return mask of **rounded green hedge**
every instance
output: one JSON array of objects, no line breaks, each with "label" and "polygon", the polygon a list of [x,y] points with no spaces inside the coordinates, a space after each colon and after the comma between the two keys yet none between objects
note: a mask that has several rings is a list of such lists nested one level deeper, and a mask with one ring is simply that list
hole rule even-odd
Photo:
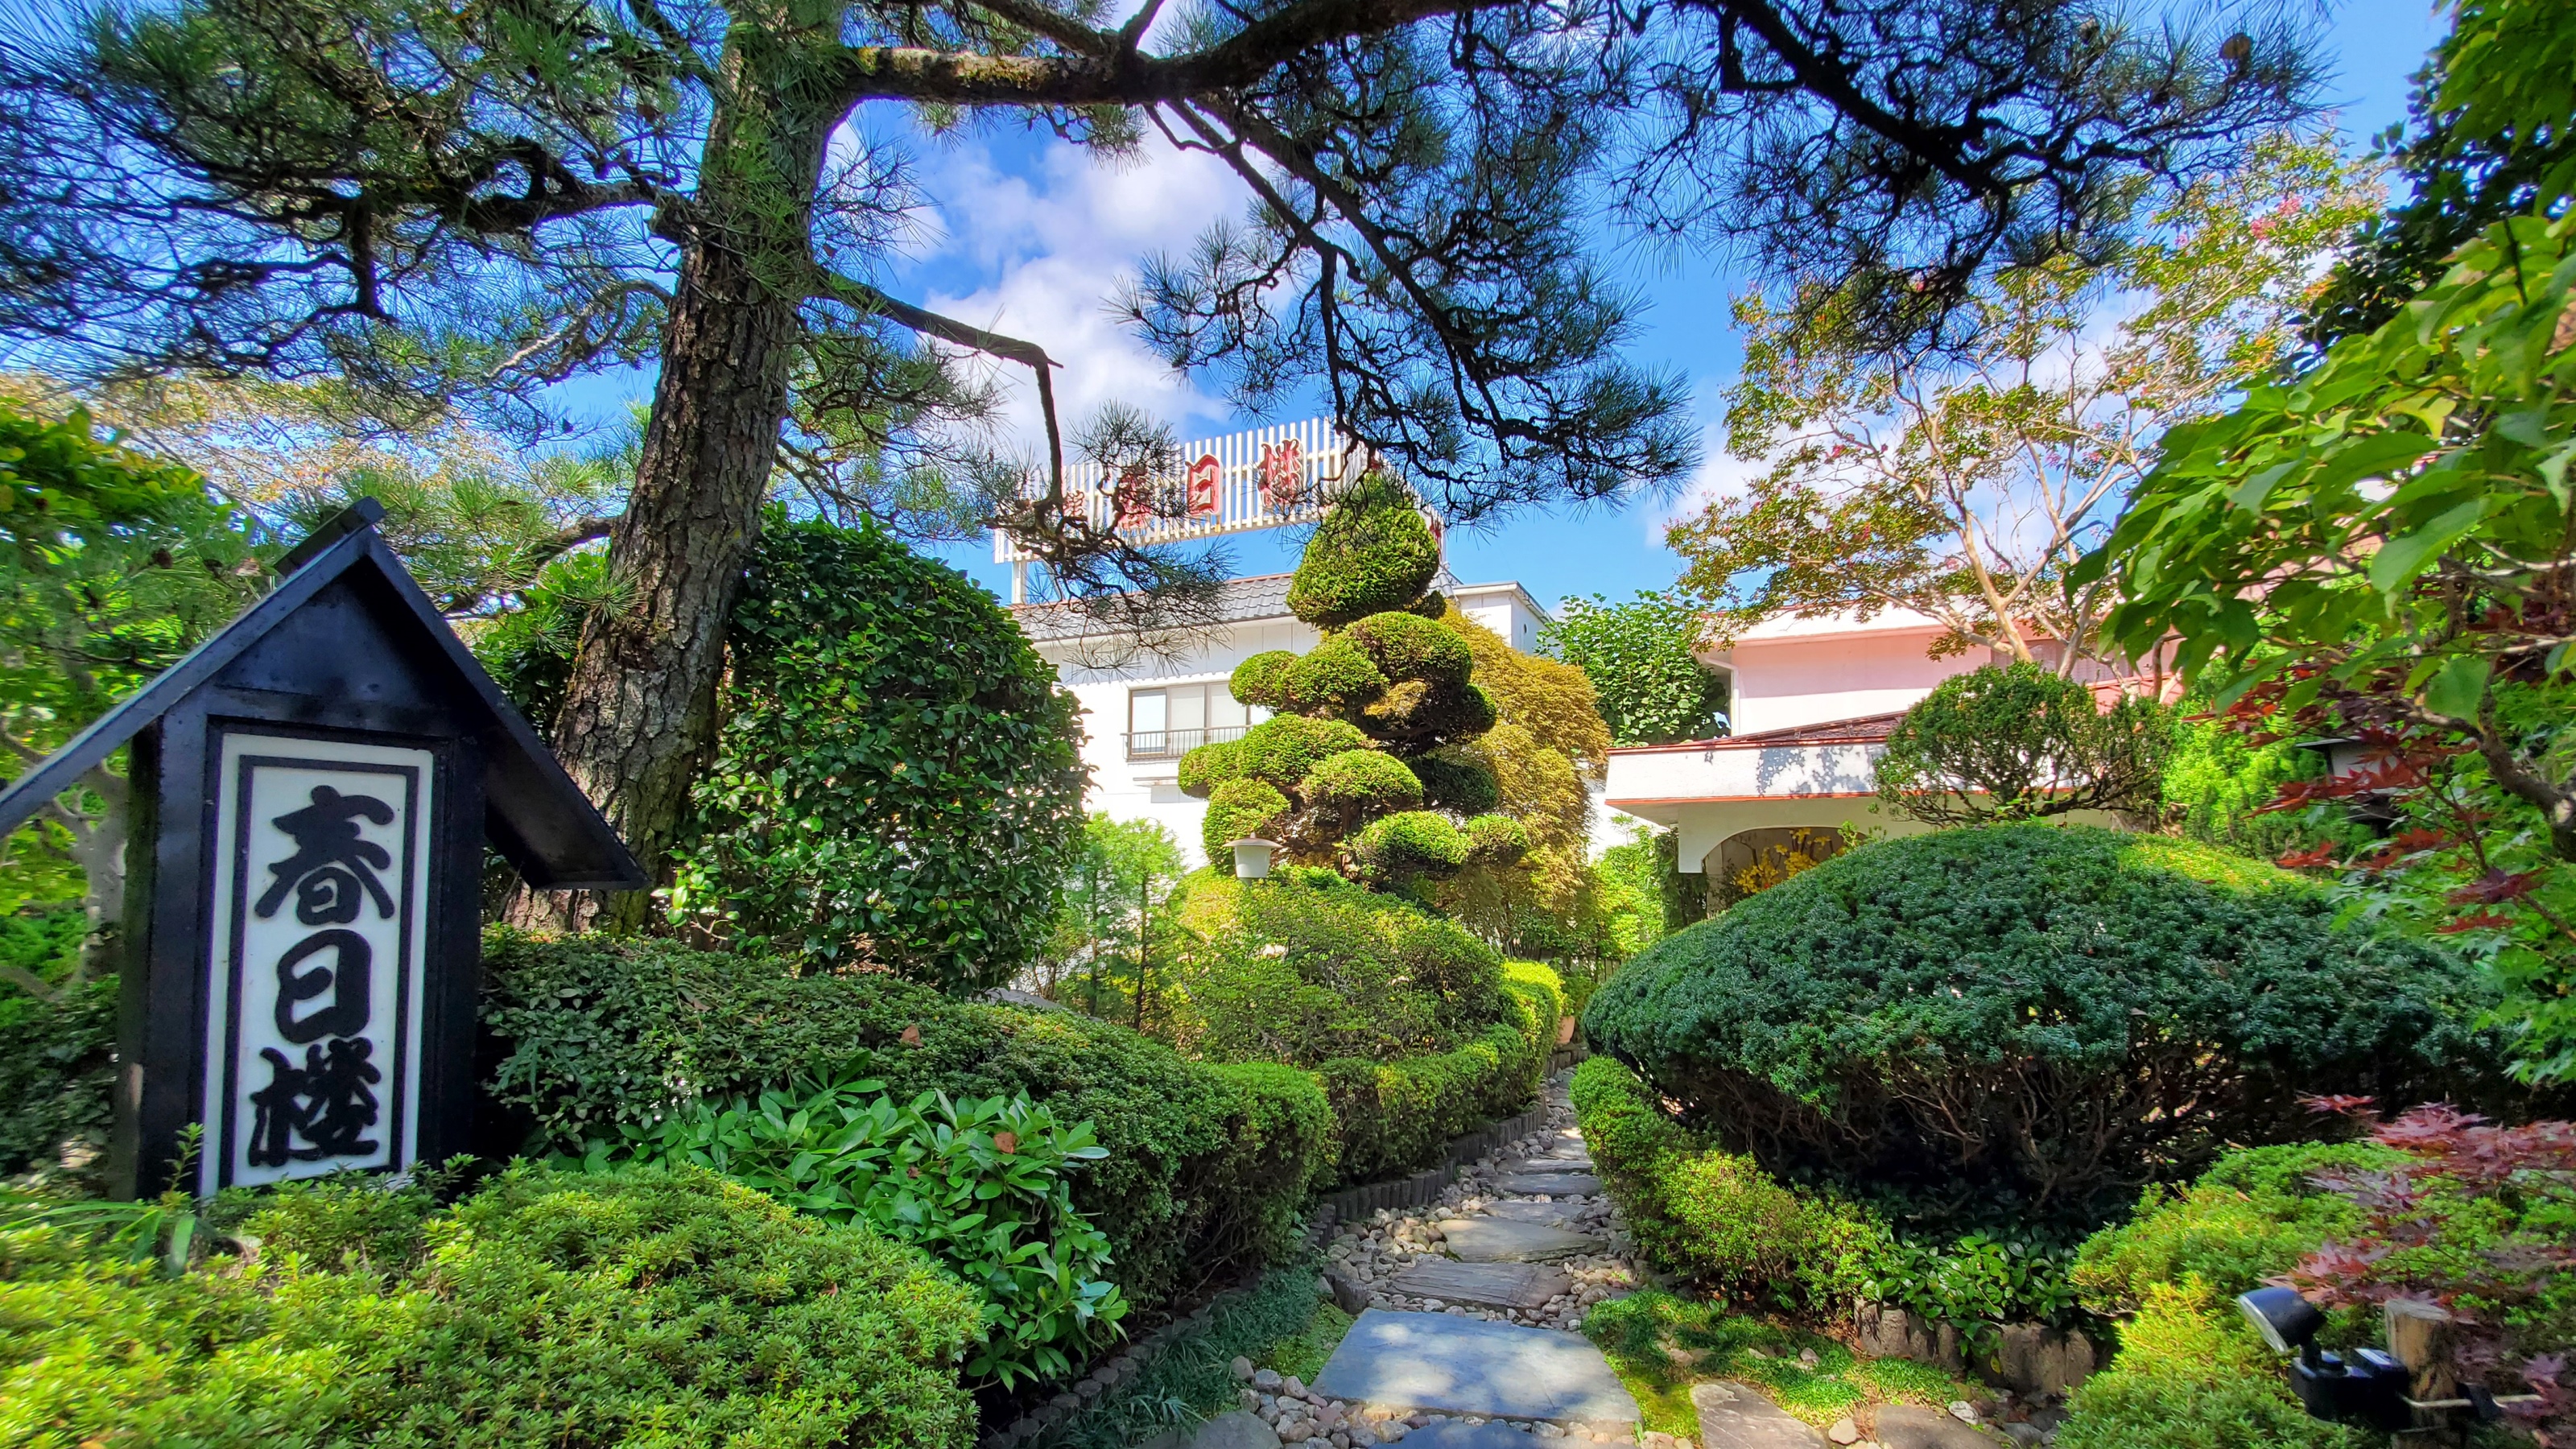
[{"label": "rounded green hedge", "polygon": [[2498,1044],[2471,1026],[2492,997],[2483,977],[2453,956],[2382,929],[2342,923],[2323,888],[2286,872],[2184,842],[2091,829],[2007,824],[1870,844],[1825,863],[1649,948],[1596,993],[1583,1019],[1590,1041],[1630,1064],[1700,1123],[1774,1172],[1902,1199],[1928,1219],[2014,1213],[2095,1223],[2113,1214],[2146,1180],[2187,1178],[2229,1144],[2288,1140],[2314,1130],[2302,1093],[2367,1092],[2393,1103],[2492,1096]]},{"label": "rounded green hedge", "polygon": [[1391,682],[1364,651],[1346,639],[1332,639],[1321,644],[1286,668],[1280,676],[1280,693],[1286,708],[1303,712],[1347,712],[1361,708],[1383,695]]},{"label": "rounded green hedge", "polygon": [[1288,608],[1300,619],[1322,629],[1338,629],[1374,614],[1405,609],[1420,600],[1439,570],[1440,550],[1412,497],[1399,482],[1383,474],[1369,473],[1333,504],[1306,548],[1287,595]]},{"label": "rounded green hedge", "polygon": [[1286,671],[1296,664],[1299,656],[1292,651],[1273,650],[1251,656],[1238,664],[1229,676],[1229,691],[1234,699],[1246,705],[1255,705],[1276,709],[1284,707]]},{"label": "rounded green hedge", "polygon": [[1463,637],[1443,623],[1408,612],[1386,612],[1368,616],[1351,625],[1345,637],[1368,657],[1388,680],[1417,679],[1452,688],[1465,685],[1473,668],[1473,657]]},{"label": "rounded green hedge", "polygon": [[1280,791],[1260,779],[1240,778],[1221,781],[1210,791],[1208,808],[1202,818],[1202,844],[1210,860],[1226,860],[1230,842],[1241,839],[1276,839],[1290,810],[1290,803]]},{"label": "rounded green hedge", "polygon": [[1482,761],[1462,757],[1443,751],[1420,756],[1408,762],[1422,785],[1425,799],[1431,805],[1469,817],[1494,811],[1501,802],[1500,783],[1493,769]]},{"label": "rounded green hedge", "polygon": [[1351,812],[1354,816],[1372,816],[1421,804],[1424,787],[1411,769],[1392,756],[1372,750],[1357,749],[1335,754],[1316,765],[1301,783],[1300,793],[1314,806]]}]

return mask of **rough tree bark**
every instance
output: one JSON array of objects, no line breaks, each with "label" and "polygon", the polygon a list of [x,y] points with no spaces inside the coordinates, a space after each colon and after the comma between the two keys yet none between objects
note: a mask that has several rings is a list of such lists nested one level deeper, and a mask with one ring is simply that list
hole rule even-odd
[{"label": "rough tree bark", "polygon": [[[610,532],[610,572],[621,587],[616,607],[593,618],[578,647],[552,742],[565,767],[658,882],[664,876],[691,782],[712,740],[727,621],[739,593],[789,406],[789,378],[801,341],[800,308],[811,263],[807,237],[826,144],[837,115],[804,103],[799,38],[785,26],[758,28],[738,22],[724,66],[730,80],[713,121],[697,196],[665,208],[656,228],[683,249],[679,280],[664,331],[660,374],[628,508]],[[533,929],[634,928],[650,909],[650,893],[544,893],[521,889],[506,913],[513,924]]]}]

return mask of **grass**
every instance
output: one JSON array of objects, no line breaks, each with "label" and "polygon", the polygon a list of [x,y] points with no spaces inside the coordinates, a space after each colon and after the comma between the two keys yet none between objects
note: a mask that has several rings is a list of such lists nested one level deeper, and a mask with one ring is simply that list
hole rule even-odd
[{"label": "grass", "polygon": [[[1648,1291],[1600,1304],[1589,1312],[1583,1327],[1640,1404],[1644,1429],[1696,1439],[1700,1428],[1688,1392],[1696,1382],[1730,1378],[1760,1388],[1793,1417],[1823,1428],[1868,1402],[1900,1402],[1937,1406],[1971,1395],[1973,1387],[1930,1366],[1899,1360],[1860,1360],[1841,1343],[1661,1291]],[[1813,1350],[1818,1361],[1811,1367],[1798,1358],[1801,1350]]]},{"label": "grass", "polygon": [[1273,1270],[1251,1287],[1221,1296],[1204,1322],[1160,1344],[1143,1368],[1036,1442],[1043,1449],[1114,1449],[1139,1442],[1163,1429],[1186,1425],[1234,1406],[1237,1384],[1230,1369],[1233,1357],[1267,1355],[1281,1345],[1303,1343],[1315,1336],[1317,1320],[1338,1311],[1319,1304],[1314,1291],[1317,1269],[1310,1261]]},{"label": "grass", "polygon": [[1261,1353],[1252,1355],[1255,1364],[1311,1383],[1347,1333],[1355,1319],[1331,1303],[1320,1303],[1308,1324],[1299,1332],[1279,1340]]}]

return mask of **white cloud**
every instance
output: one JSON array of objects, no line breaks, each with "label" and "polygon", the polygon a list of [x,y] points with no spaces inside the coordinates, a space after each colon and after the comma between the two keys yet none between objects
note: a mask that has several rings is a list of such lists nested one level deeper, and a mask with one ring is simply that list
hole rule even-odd
[{"label": "white cloud", "polygon": [[[927,292],[923,304],[948,316],[1039,344],[1061,364],[1054,380],[1059,416],[1069,427],[1105,400],[1122,400],[1168,422],[1187,439],[1220,426],[1230,411],[1224,401],[1175,374],[1114,319],[1107,306],[1148,255],[1185,253],[1208,223],[1240,211],[1247,194],[1219,160],[1193,153],[1176,153],[1156,138],[1139,161],[1104,165],[1079,148],[1057,141],[1036,154],[1032,164],[1005,169],[986,145],[968,142],[924,157],[923,180],[938,204],[934,231],[921,248],[920,262],[950,284]],[[1003,365],[993,372],[1010,397],[1000,424],[1005,439],[1035,451],[1044,438],[1034,387],[1024,368]],[[960,288],[960,272],[981,284]]]}]

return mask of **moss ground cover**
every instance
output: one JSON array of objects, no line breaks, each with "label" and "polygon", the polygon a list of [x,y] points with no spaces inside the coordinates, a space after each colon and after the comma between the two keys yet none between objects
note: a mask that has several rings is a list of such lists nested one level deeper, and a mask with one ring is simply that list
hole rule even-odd
[{"label": "moss ground cover", "polygon": [[[1823,1427],[1866,1404],[1889,1402],[1940,1405],[1982,1392],[1932,1367],[1899,1360],[1862,1361],[1833,1339],[1731,1311],[1720,1304],[1653,1290],[1597,1305],[1582,1326],[1639,1402],[1645,1429],[1697,1440],[1700,1427],[1688,1394],[1692,1383],[1729,1378],[1754,1385],[1793,1416]],[[1804,1362],[1802,1352],[1813,1352],[1815,1363]]]}]

